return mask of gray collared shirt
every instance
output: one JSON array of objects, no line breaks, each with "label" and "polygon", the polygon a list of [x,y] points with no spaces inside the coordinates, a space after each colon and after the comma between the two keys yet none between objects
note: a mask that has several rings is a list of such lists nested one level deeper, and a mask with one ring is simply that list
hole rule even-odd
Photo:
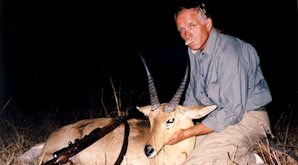
[{"label": "gray collared shirt", "polygon": [[258,55],[254,47],[248,43],[241,40],[235,37],[217,32],[216,29],[213,29],[208,39],[205,49],[201,52],[200,51],[194,52],[189,48],[188,50],[191,68],[190,81],[186,93],[184,103],[185,106],[194,105],[208,105],[213,104],[217,105],[217,109],[208,115],[202,122],[203,124],[217,132],[222,130],[228,126],[234,124],[239,123],[242,118],[245,111],[256,109],[267,104],[272,100],[269,88],[260,68]]}]

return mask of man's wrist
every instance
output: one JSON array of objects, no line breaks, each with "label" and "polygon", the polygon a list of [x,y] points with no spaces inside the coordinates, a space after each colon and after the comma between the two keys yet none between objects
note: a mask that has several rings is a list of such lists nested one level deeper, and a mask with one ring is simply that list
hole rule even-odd
[{"label": "man's wrist", "polygon": [[198,124],[191,127],[187,129],[186,134],[187,137],[196,136],[207,134],[212,132],[214,131],[203,124],[202,123],[198,123]]}]

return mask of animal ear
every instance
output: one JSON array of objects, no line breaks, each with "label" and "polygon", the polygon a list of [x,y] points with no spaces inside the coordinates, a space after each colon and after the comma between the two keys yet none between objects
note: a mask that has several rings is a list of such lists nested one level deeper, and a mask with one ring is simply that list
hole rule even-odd
[{"label": "animal ear", "polygon": [[201,118],[205,116],[217,108],[217,106],[216,105],[212,105],[204,106],[199,105],[197,106],[190,106],[184,107],[185,109],[184,114],[185,112],[186,117],[193,119],[197,119]]},{"label": "animal ear", "polygon": [[146,116],[150,116],[149,115],[151,111],[151,107],[149,104],[148,106],[144,106],[140,107],[137,106],[136,108]]},{"label": "animal ear", "polygon": [[37,156],[42,154],[42,151],[45,145],[45,143],[40,143],[38,144],[37,144],[32,147],[27,151],[18,157],[17,158],[18,161],[22,164],[28,164],[33,160],[38,158],[39,157]]}]

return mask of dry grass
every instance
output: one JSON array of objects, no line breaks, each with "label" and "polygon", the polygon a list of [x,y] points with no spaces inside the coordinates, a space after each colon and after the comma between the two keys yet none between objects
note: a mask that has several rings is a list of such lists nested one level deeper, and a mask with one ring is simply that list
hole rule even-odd
[{"label": "dry grass", "polygon": [[297,139],[298,131],[298,119],[294,117],[293,113],[295,112],[291,111],[288,113],[283,113],[280,117],[278,121],[274,124],[273,129],[275,137],[268,137],[262,141],[259,145],[258,150],[259,155],[261,155],[264,160],[266,164],[279,165],[296,165],[298,164],[297,159],[298,161],[298,137]]},{"label": "dry grass", "polygon": [[[45,140],[50,133],[59,127],[60,126],[56,124],[54,120],[44,120],[43,125],[36,121],[36,125],[24,125],[24,127],[18,126],[20,121],[9,121],[3,118],[0,118],[0,129],[1,127],[0,134],[0,164],[11,165],[17,164],[16,161],[16,157],[23,153],[28,149],[35,144]],[[33,118],[28,121],[33,120]]]}]

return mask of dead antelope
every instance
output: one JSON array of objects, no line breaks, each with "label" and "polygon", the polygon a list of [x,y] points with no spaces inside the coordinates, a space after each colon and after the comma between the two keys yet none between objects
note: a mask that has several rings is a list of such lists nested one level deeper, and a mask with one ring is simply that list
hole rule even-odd
[{"label": "dead antelope", "polygon": [[[197,119],[206,115],[217,108],[215,105],[205,106],[200,105],[188,107],[178,105],[187,81],[188,71],[187,67],[184,78],[175,94],[169,103],[160,104],[157,95],[153,79],[143,58],[142,59],[146,70],[148,81],[151,105],[136,108],[150,119],[148,120],[142,120],[132,119],[128,120],[130,129],[127,150],[121,165],[160,165],[165,164],[178,165],[185,161],[194,146],[195,138],[190,138],[174,145],[165,145],[165,143],[176,130],[188,128],[193,125],[192,119]],[[52,133],[46,141],[34,147],[19,157],[20,162],[25,162],[37,156],[40,164],[51,159],[54,152],[68,145],[69,142],[82,138],[96,128],[105,126],[112,122],[112,118],[98,118],[79,121],[73,124],[67,125]],[[124,129],[124,125],[121,125],[113,131],[84,150],[75,155],[70,159],[71,163],[83,165],[110,165],[114,164],[118,157],[123,143]]]}]

